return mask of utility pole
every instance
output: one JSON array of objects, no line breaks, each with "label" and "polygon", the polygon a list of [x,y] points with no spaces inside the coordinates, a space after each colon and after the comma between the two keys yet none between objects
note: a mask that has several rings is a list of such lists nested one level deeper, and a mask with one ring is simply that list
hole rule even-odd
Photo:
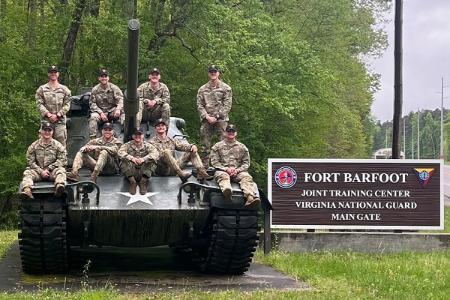
[{"label": "utility pole", "polygon": [[403,158],[406,159],[406,117],[403,117],[403,149],[404,153]]},{"label": "utility pole", "polygon": [[395,73],[394,96],[394,113],[393,118],[392,141],[392,158],[396,159],[400,158],[400,148],[399,144],[400,126],[400,120],[402,113],[402,15],[403,5],[402,0],[395,0],[395,47],[394,52],[395,68],[394,73]]},{"label": "utility pole", "polygon": [[418,109],[418,113],[417,126],[417,159],[420,159],[420,109]]}]

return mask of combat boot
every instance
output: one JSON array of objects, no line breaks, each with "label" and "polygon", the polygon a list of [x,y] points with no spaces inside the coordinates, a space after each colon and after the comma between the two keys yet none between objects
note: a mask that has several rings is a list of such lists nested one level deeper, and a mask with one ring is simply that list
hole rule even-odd
[{"label": "combat boot", "polygon": [[197,170],[197,178],[199,181],[206,180],[210,180],[214,177],[208,174],[204,168],[201,168]]},{"label": "combat boot", "polygon": [[140,181],[139,184],[139,191],[141,195],[145,195],[147,192],[147,187],[149,179],[150,178],[148,178],[144,176],[143,176]]},{"label": "combat boot", "polygon": [[34,199],[32,192],[30,187],[25,187],[20,195],[20,197],[22,201],[32,199]]},{"label": "combat boot", "polygon": [[99,174],[99,172],[94,170],[91,174],[90,179],[92,182],[97,183],[97,178]]},{"label": "combat boot", "polygon": [[78,182],[79,181],[79,177],[78,172],[73,172],[73,171],[67,174],[67,179],[70,181]]},{"label": "combat boot", "polygon": [[136,194],[137,183],[134,177],[130,177],[128,178],[129,180],[130,185],[129,188],[129,193],[132,195]]},{"label": "combat boot", "polygon": [[261,202],[259,198],[252,195],[248,195],[247,198],[245,205],[245,207],[247,207],[249,208],[258,206]]},{"label": "combat boot", "polygon": [[223,193],[224,199],[227,201],[231,201],[232,196],[232,192],[231,188],[228,187],[226,188],[222,191]]},{"label": "combat boot", "polygon": [[182,182],[183,183],[187,182],[187,181],[191,175],[192,174],[186,171],[181,171],[177,173],[179,177]]},{"label": "combat boot", "polygon": [[65,188],[63,184],[60,183],[56,185],[55,190],[55,196],[57,197],[61,197],[65,191]]}]

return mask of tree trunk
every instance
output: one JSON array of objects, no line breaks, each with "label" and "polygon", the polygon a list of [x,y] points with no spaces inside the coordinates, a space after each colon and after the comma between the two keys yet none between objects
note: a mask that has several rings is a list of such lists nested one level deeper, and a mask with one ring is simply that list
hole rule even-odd
[{"label": "tree trunk", "polygon": [[28,23],[27,44],[31,51],[35,48],[36,28],[36,21],[37,17],[36,6],[36,0],[28,0]]},{"label": "tree trunk", "polygon": [[65,42],[62,60],[59,68],[63,71],[61,75],[61,82],[64,82],[64,78],[67,74],[67,70],[73,55],[74,50],[77,36],[81,23],[83,12],[86,7],[86,0],[77,0],[76,6],[68,33],[67,38]]}]

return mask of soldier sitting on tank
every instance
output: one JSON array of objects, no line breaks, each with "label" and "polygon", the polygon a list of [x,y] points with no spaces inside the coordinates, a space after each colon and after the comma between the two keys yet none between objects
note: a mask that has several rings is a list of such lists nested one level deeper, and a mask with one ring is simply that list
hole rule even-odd
[{"label": "soldier sitting on tank", "polygon": [[155,121],[158,119],[162,118],[166,124],[169,124],[170,118],[170,93],[168,88],[165,84],[160,82],[161,75],[159,69],[153,67],[150,72],[148,77],[149,81],[140,85],[138,88],[139,100],[139,110],[136,116],[136,127],[140,127],[141,121]]},{"label": "soldier sitting on tank", "polygon": [[119,121],[122,125],[124,120],[123,105],[123,94],[119,87],[109,82],[109,72],[105,69],[101,69],[99,72],[99,84],[95,86],[92,90],[90,98],[90,106],[91,114],[89,122],[90,132],[90,138],[96,138],[99,124],[100,123]]},{"label": "soldier sitting on tank", "polygon": [[[155,174],[162,176],[170,176],[175,172],[184,184],[192,174],[190,172],[184,171],[182,169],[186,163],[190,161],[197,170],[199,180],[203,180],[209,176],[204,168],[200,158],[198,154],[196,145],[176,139],[170,138],[167,134],[167,125],[163,119],[158,119],[155,123],[156,134],[149,142],[157,148],[159,152],[159,158]],[[184,152],[183,156],[178,161],[174,158],[173,154],[174,150]]]},{"label": "soldier sitting on tank", "polygon": [[90,178],[95,183],[99,174],[112,175],[117,173],[117,167],[118,151],[122,143],[118,139],[114,137],[114,131],[111,123],[104,123],[102,131],[102,137],[91,140],[79,150],[74,159],[72,168],[72,172],[67,175],[68,179],[74,181],[79,181],[79,176],[78,172],[81,167],[86,166],[92,171]]},{"label": "soldier sitting on tank", "polygon": [[239,183],[246,200],[245,206],[255,206],[259,204],[260,200],[257,195],[256,190],[256,186],[251,176],[247,171],[250,165],[250,157],[249,152],[246,146],[236,140],[237,130],[235,126],[230,124],[225,128],[224,139],[213,146],[211,150],[211,165],[216,169],[215,178],[226,200],[231,200],[232,192],[231,181]]},{"label": "soldier sitting on tank", "polygon": [[144,141],[143,133],[140,128],[136,128],[132,136],[133,140],[126,143],[121,146],[118,153],[121,160],[121,168],[122,174],[130,181],[129,192],[133,196],[136,192],[137,185],[139,181],[139,190],[142,195],[146,194],[147,190],[147,186],[152,173],[155,169],[159,154],[158,150],[151,144]]},{"label": "soldier sitting on tank", "polygon": [[40,138],[31,144],[28,149],[26,154],[27,160],[27,167],[23,174],[21,199],[24,200],[33,198],[32,190],[34,182],[43,181],[54,181],[55,187],[55,195],[59,197],[64,193],[65,187],[66,175],[65,166],[67,162],[67,153],[65,147],[59,142],[53,138],[54,128],[53,123],[45,122],[41,125],[40,134]]}]

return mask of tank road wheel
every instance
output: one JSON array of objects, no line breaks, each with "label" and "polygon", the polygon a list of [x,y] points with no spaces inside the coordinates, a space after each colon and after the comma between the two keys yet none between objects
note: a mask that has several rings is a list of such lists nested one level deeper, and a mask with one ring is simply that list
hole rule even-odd
[{"label": "tank road wheel", "polygon": [[22,202],[20,212],[20,220],[19,245],[23,271],[32,274],[59,273],[67,271],[67,253],[66,230],[66,207],[65,200],[48,195],[35,195],[35,199],[32,199]]},{"label": "tank road wheel", "polygon": [[216,209],[212,211],[210,227],[209,243],[205,258],[201,266],[202,270],[206,272],[240,275],[247,271],[258,243],[258,210],[228,209]]}]

